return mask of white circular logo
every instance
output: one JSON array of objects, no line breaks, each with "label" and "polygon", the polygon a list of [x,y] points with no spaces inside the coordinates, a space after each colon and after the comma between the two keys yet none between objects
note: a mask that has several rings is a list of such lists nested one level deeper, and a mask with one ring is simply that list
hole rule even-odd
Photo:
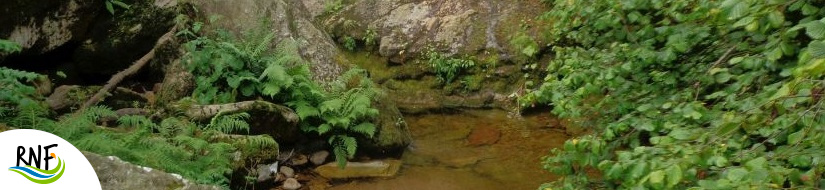
[{"label": "white circular logo", "polygon": [[67,141],[53,134],[37,130],[24,129],[0,132],[0,167],[8,169],[0,172],[0,189],[42,189],[46,190],[63,189],[101,189],[100,183],[92,166],[81,152]]}]

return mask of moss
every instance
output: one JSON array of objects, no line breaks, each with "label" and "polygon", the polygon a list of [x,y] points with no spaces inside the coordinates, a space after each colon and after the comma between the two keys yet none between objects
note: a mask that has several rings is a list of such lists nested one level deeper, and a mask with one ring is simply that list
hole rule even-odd
[{"label": "moss", "polygon": [[474,92],[480,90],[482,86],[484,79],[484,77],[480,74],[474,74],[476,75],[465,76],[461,81],[462,84],[465,90],[470,92]]},{"label": "moss", "polygon": [[352,64],[356,65],[361,68],[367,70],[371,78],[375,81],[385,81],[395,77],[398,69],[393,68],[388,65],[388,58],[377,55],[370,52],[364,51],[342,51],[339,55],[338,59],[340,63],[345,63]]}]

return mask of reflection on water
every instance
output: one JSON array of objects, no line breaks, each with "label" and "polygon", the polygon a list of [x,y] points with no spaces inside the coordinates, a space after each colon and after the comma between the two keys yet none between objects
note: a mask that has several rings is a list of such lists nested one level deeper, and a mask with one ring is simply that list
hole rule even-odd
[{"label": "reflection on water", "polygon": [[405,165],[396,177],[384,179],[362,179],[343,184],[337,184],[330,189],[347,190],[378,189],[415,189],[535,189],[542,183],[551,181],[556,178],[542,168],[540,157],[546,156],[550,149],[561,146],[568,137],[555,119],[546,113],[522,117],[499,110],[470,110],[457,114],[436,114],[413,116],[407,116],[406,119],[415,140],[402,159]]}]

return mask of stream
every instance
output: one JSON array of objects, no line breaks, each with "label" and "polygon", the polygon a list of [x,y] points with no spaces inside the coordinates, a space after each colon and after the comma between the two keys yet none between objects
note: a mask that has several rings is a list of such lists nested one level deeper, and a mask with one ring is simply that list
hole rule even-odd
[{"label": "stream", "polygon": [[560,147],[568,137],[557,120],[548,113],[540,113],[523,116],[519,116],[500,110],[465,110],[454,114],[429,114],[405,116],[414,140],[413,145],[407,150],[402,158],[404,164],[398,174],[391,178],[362,179],[335,184],[329,189],[338,190],[365,190],[374,189],[379,190],[392,189],[396,190],[443,189],[534,189],[557,178],[542,168],[541,159],[553,148]]}]

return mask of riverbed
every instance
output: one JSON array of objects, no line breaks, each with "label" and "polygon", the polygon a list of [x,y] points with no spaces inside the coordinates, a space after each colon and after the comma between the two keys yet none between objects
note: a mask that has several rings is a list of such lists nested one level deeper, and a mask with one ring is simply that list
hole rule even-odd
[{"label": "riverbed", "polygon": [[542,158],[553,148],[560,147],[569,137],[557,120],[548,113],[540,113],[521,116],[500,110],[466,110],[456,113],[427,114],[406,116],[406,120],[414,139],[413,144],[407,149],[402,158],[404,164],[396,177],[384,178],[362,179],[336,183],[329,189],[338,190],[381,190],[392,189],[396,190],[445,189],[472,189],[476,190],[493,189],[535,189],[543,183],[549,182],[558,178],[542,168]]}]

